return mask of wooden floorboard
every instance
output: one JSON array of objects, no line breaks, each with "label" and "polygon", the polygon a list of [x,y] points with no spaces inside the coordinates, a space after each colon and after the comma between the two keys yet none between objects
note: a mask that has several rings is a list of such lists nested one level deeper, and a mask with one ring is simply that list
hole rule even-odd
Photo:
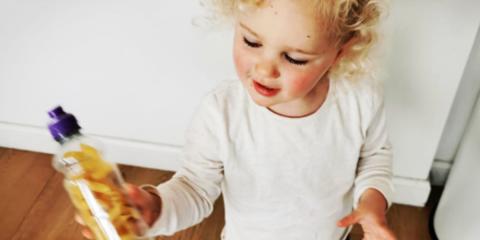
[{"label": "wooden floorboard", "polygon": [[[54,240],[58,239],[79,240],[83,239],[80,233],[81,227],[73,220],[74,210],[62,185],[63,176],[52,168],[51,163],[52,155],[11,149],[0,148],[0,240]],[[428,229],[428,218],[437,199],[431,199],[426,207],[422,208],[394,204],[388,213],[388,219],[392,228],[400,240],[431,240]],[[215,204],[215,209],[211,215],[201,223],[188,229],[179,232],[172,236],[166,236],[158,237],[157,240],[218,240],[224,224],[224,214],[223,201],[220,197]],[[172,172],[128,166],[119,166],[126,181],[135,184],[158,184],[167,180],[172,176]],[[351,234],[351,240],[362,240],[361,228],[356,226]]]},{"label": "wooden floorboard", "polygon": [[3,152],[0,159],[0,211],[1,215],[0,220],[0,239],[12,239],[15,234],[19,232],[20,226],[27,220],[26,218],[30,211],[38,202],[38,196],[44,191],[49,179],[53,176],[55,172],[52,168],[50,162],[50,156],[44,154],[40,154],[23,151],[19,151],[7,149],[2,149]]}]

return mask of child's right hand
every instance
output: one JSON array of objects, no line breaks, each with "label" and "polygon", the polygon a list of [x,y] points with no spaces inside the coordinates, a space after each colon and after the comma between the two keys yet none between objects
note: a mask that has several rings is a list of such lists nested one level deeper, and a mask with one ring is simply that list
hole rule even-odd
[{"label": "child's right hand", "polygon": [[[125,184],[126,192],[128,196],[133,202],[135,206],[140,212],[144,220],[148,225],[150,227],[160,215],[161,211],[161,201],[160,197],[146,191],[135,185],[131,184]],[[86,226],[82,230],[82,234],[85,238],[89,239],[93,239],[94,237],[90,230]],[[79,214],[75,214],[75,220],[84,227],[85,225]]]}]

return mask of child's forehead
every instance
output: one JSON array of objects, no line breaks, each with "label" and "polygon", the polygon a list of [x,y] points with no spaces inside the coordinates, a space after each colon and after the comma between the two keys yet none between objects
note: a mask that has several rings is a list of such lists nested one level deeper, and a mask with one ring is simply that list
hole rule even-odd
[{"label": "child's forehead", "polygon": [[310,17],[314,17],[318,15],[318,10],[317,6],[316,1],[312,0],[244,0],[240,0],[237,7],[237,10],[245,12],[249,12],[261,10],[272,10],[276,13],[283,13],[281,14],[290,13],[297,13],[301,15],[307,15]]},{"label": "child's forehead", "polygon": [[293,41],[307,41],[324,42],[330,39],[320,18],[311,5],[312,1],[306,0],[276,0],[274,1],[267,1],[259,7],[246,8],[239,10],[237,17],[237,21],[243,24],[261,36],[264,35],[269,35],[273,38],[284,36],[280,39],[285,39],[285,35],[290,36],[286,38]]}]

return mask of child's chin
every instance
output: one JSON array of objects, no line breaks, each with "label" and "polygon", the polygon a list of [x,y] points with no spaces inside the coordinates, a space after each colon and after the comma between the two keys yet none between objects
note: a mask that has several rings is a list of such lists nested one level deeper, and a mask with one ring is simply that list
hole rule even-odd
[{"label": "child's chin", "polygon": [[264,97],[256,96],[250,96],[255,103],[259,106],[264,107],[269,107],[273,105],[274,104],[271,100],[263,98]]}]

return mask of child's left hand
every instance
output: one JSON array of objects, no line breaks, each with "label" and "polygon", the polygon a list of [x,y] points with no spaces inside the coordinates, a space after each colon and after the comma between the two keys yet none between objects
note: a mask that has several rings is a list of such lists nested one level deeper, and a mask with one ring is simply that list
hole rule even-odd
[{"label": "child's left hand", "polygon": [[357,223],[361,225],[364,233],[364,240],[397,240],[392,230],[388,226],[386,218],[386,210],[387,204],[385,199],[381,193],[374,189],[368,189],[362,196],[357,209],[350,214],[338,221],[337,224],[340,227],[347,227]]}]

